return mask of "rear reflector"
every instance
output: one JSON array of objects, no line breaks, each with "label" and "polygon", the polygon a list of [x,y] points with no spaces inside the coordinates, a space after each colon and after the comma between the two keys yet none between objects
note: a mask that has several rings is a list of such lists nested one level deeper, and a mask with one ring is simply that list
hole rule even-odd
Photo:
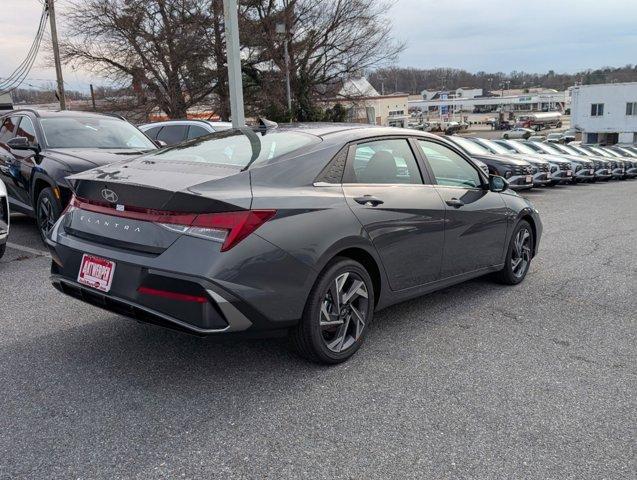
[{"label": "rear reflector", "polygon": [[201,303],[208,303],[208,298],[201,296],[197,296],[157,289],[141,286],[136,290],[141,294],[154,296],[168,299],[188,302]]},{"label": "rear reflector", "polygon": [[181,233],[213,240],[222,243],[221,251],[227,251],[233,247],[270,219],[276,214],[276,210],[248,210],[202,214],[164,211],[125,206],[122,210],[114,208],[110,205],[78,198],[73,196],[69,206],[92,212],[136,220],[156,223],[164,227]]}]

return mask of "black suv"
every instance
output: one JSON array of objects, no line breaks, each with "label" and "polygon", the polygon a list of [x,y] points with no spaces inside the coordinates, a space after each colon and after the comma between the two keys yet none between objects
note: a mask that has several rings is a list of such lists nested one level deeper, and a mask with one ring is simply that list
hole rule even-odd
[{"label": "black suv", "polygon": [[24,109],[9,112],[0,117],[0,177],[6,185],[12,212],[21,212],[36,218],[41,236],[45,238],[72,196],[70,186],[64,178],[70,175],[142,154],[158,148],[145,134],[120,117],[93,113],[69,111],[40,111]]}]

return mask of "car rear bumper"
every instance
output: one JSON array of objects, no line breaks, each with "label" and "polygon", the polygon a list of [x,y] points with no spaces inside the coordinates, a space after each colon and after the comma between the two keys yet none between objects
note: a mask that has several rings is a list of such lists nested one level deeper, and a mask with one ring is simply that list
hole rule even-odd
[{"label": "car rear bumper", "polygon": [[[183,236],[161,254],[151,254],[116,248],[63,233],[58,222],[48,243],[52,255],[51,280],[54,287],[65,294],[99,307],[137,320],[199,335],[239,332],[252,332],[285,329],[296,324],[301,317],[307,296],[316,276],[314,270],[253,233],[230,251],[220,252],[220,245],[205,239]],[[116,262],[111,289],[106,293],[78,283],[78,275],[84,253]]]}]

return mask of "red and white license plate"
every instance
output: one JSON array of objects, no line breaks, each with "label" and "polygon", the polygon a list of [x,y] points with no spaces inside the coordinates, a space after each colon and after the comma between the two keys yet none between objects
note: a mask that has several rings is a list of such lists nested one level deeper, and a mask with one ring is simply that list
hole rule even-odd
[{"label": "red and white license plate", "polygon": [[115,262],[90,255],[84,254],[82,258],[77,280],[80,283],[101,291],[106,292],[110,290],[115,270]]},{"label": "red and white license plate", "polygon": [[527,175],[526,178],[526,183],[532,183],[533,179],[531,175]]}]

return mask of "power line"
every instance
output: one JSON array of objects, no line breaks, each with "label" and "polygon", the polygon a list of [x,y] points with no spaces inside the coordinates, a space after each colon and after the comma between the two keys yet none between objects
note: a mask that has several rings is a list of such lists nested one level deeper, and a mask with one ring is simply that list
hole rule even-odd
[{"label": "power line", "polygon": [[0,95],[8,93],[18,87],[27,77],[37,57],[46,28],[46,22],[48,18],[48,6],[44,4],[37,31],[35,37],[26,57],[11,74],[0,82]]}]

